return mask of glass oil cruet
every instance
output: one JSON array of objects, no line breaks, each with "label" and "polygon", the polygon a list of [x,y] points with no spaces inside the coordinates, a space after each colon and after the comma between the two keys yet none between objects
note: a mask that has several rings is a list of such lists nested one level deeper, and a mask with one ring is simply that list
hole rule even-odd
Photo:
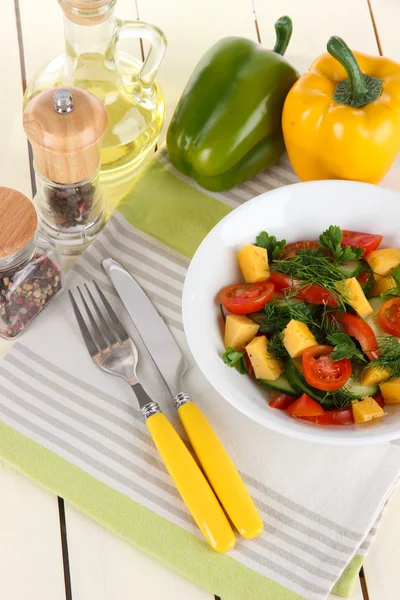
[{"label": "glass oil cruet", "polygon": [[[25,105],[36,95],[43,90],[56,87],[80,87],[96,95],[105,105],[108,115],[108,127],[102,143],[100,176],[102,183],[111,186],[117,182],[133,178],[151,156],[163,125],[165,106],[162,90],[155,78],[166,49],[166,38],[160,30],[149,24],[137,21],[123,21],[114,17],[114,8],[117,0],[58,0],[64,14],[65,52],[47,63],[34,77],[28,86],[25,95]],[[128,54],[119,51],[117,42],[124,38],[141,38],[150,42],[150,49],[143,63]]]}]

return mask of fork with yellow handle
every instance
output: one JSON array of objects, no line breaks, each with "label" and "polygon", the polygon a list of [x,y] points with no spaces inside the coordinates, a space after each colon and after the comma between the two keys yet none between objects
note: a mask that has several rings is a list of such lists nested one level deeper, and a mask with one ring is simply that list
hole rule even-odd
[{"label": "fork with yellow handle", "polygon": [[226,513],[239,533],[246,538],[253,538],[261,534],[263,530],[262,520],[252,499],[240,475],[215,432],[204,415],[188,394],[182,392],[182,377],[186,370],[186,365],[180,349],[170,331],[143,290],[133,277],[120,265],[112,259],[108,258],[102,264],[138,331],[145,345],[163,378],[172,396],[180,418],[191,445],[207,478]]}]

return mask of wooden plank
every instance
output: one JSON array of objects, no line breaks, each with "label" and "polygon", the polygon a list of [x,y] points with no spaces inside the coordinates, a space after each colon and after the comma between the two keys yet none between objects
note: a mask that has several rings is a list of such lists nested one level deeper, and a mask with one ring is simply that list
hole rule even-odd
[{"label": "wooden plank", "polygon": [[[0,570],[1,596],[10,600],[20,600],[24,598],[39,598],[43,600],[63,600],[65,596],[57,498],[8,465],[0,461]],[[31,193],[27,144],[22,125],[22,83],[19,56],[18,39],[13,0],[2,0],[2,18],[0,22],[0,53],[3,58],[0,62],[0,80],[6,83],[2,96],[2,117],[0,121],[0,185],[16,188],[30,197]],[[0,345],[0,354],[10,346],[3,340]]]},{"label": "wooden plank", "polygon": [[[95,523],[70,505],[66,503],[66,516],[72,587],[74,600],[84,600],[91,598],[108,600],[111,596],[117,600],[124,600],[131,589],[138,595],[166,600],[213,600],[213,596],[126,542]],[[147,0],[139,3],[139,13],[142,20],[150,21],[164,30],[168,38],[168,49],[160,77],[167,100],[169,119],[185,84],[199,58],[216,40],[225,35],[245,35],[255,37],[250,5],[248,0],[235,1],[236,9],[228,19],[230,0],[216,3],[211,0],[192,0],[189,7],[185,0],[167,2]],[[132,19],[132,6],[129,14],[127,3],[119,0],[116,12],[121,16],[121,4],[125,5],[123,17]]]},{"label": "wooden plank", "polygon": [[306,70],[317,56],[325,51],[327,42],[330,36],[335,35],[343,37],[350,47],[366,52],[377,54],[377,46],[368,7],[367,0],[338,0],[334,2],[330,0],[309,0],[300,2],[296,0],[254,0],[257,20],[263,45],[272,48],[275,41],[274,23],[281,16],[287,14],[293,19],[293,36],[286,54],[289,61],[302,71]]},{"label": "wooden plank", "polygon": [[57,498],[8,465],[0,461],[0,568],[1,596],[9,600],[20,600],[30,598],[37,598],[41,600],[65,600],[65,594]]},{"label": "wooden plank", "polygon": [[159,77],[166,99],[167,112],[166,125],[170,120],[177,102],[195,66],[204,53],[217,41],[222,37],[229,36],[242,36],[257,40],[252,11],[251,0],[189,0],[169,0],[168,2],[160,0],[137,0],[140,19],[154,24],[161,28],[167,36],[168,46]]},{"label": "wooden plank", "polygon": [[103,600],[124,600],[131,596],[135,598],[159,598],[163,600],[213,600],[213,596],[135,547],[94,522],[71,505],[66,504],[66,517],[73,596],[73,600],[86,600],[90,599]]},{"label": "wooden plank", "polygon": [[370,4],[373,17],[375,21],[377,32],[381,45],[383,54],[400,63],[400,47],[398,41],[398,27],[396,27],[400,17],[400,4],[395,0],[370,0]]},{"label": "wooden plank", "polygon": [[369,596],[369,600],[393,600],[398,597],[400,585],[399,563],[400,553],[400,488],[394,494],[389,503],[375,538],[367,555],[364,566]]}]

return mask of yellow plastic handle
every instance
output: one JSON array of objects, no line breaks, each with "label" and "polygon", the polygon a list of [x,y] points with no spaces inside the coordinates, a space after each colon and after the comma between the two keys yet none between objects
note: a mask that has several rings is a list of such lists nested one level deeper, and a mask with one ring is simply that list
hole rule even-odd
[{"label": "yellow plastic handle", "polygon": [[206,479],[187,448],[164,414],[158,413],[147,418],[146,423],[156,447],[177,489],[199,528],[210,545],[216,552],[225,552],[231,550],[235,544],[235,535],[218,501]]},{"label": "yellow plastic handle", "polygon": [[259,536],[263,530],[263,522],[247,489],[234,465],[213,429],[197,405],[190,401],[181,405],[178,410],[179,415],[190,442],[211,485],[229,517],[241,535],[247,538],[253,538]]}]

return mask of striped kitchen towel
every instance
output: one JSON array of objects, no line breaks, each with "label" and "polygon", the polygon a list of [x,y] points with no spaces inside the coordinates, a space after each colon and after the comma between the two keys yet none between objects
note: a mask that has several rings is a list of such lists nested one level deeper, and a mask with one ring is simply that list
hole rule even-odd
[{"label": "striped kitchen towel", "polygon": [[[286,160],[230,192],[215,194],[205,192],[174,171],[164,150],[153,160],[101,234],[75,265],[65,280],[68,288],[95,278],[135,339],[141,355],[141,343],[99,264],[104,257],[113,256],[136,277],[170,327],[190,366],[185,384],[211,422],[238,467],[261,512],[266,527],[262,536],[254,540],[238,539],[235,549],[226,555],[215,554],[201,538],[155,450],[130,389],[123,381],[102,372],[92,363],[83,344],[66,294],[60,295],[30,326],[0,364],[0,456],[92,517],[225,600],[324,600],[332,590],[347,596],[375,532],[381,513],[397,482],[400,468],[400,446],[394,443],[368,447],[331,447],[296,441],[263,429],[230,406],[212,389],[193,362],[184,337],[181,314],[181,292],[190,258],[208,231],[235,206],[264,191],[296,180]],[[181,431],[176,413],[160,382],[152,376],[151,367],[140,361],[139,375],[175,426]]]}]

